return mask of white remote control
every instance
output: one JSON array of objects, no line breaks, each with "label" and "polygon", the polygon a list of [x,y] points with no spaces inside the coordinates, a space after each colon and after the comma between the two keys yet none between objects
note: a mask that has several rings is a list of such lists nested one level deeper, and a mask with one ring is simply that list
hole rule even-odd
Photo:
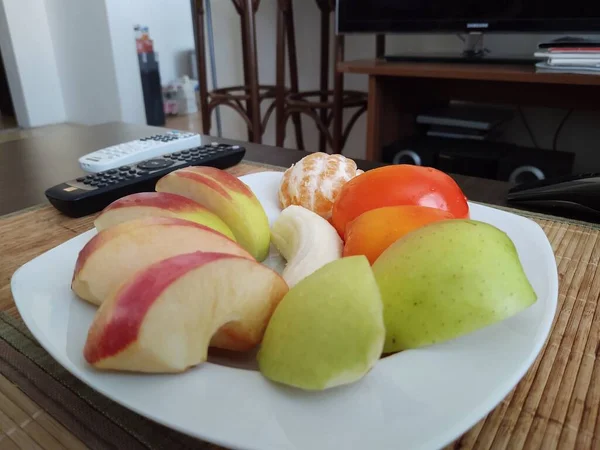
[{"label": "white remote control", "polygon": [[199,134],[174,130],[171,130],[162,134],[139,139],[98,150],[83,156],[79,160],[80,165],[84,171],[95,173],[117,168],[126,165],[132,165],[152,158],[171,153],[198,147],[202,145],[201,138]]}]

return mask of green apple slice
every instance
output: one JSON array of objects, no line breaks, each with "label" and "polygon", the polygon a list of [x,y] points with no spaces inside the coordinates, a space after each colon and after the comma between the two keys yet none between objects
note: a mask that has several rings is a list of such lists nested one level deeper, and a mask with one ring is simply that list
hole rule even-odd
[{"label": "green apple slice", "polygon": [[299,282],[288,292],[278,306],[267,327],[258,356],[259,367],[262,374],[273,381],[306,390],[321,390],[357,381],[369,372],[381,355],[385,336],[382,301],[377,285],[367,258],[361,255],[341,259],[328,263]]},{"label": "green apple slice", "polygon": [[447,220],[425,226],[401,238],[384,251],[372,266],[380,289],[384,305],[384,317],[386,328],[386,340],[384,349],[385,353],[417,348],[453,339],[503,320],[514,315],[535,303],[537,297],[523,269],[513,242],[504,232],[489,224],[473,220]]}]

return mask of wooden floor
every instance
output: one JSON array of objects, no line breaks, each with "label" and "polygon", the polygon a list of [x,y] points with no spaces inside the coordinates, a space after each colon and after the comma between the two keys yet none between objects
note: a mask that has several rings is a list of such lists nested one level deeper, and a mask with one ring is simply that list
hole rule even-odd
[{"label": "wooden floor", "polygon": [[[0,143],[16,140],[42,136],[49,133],[58,132],[62,131],[67,128],[74,127],[85,127],[86,125],[67,123],[24,129],[19,128],[16,122],[13,118],[0,116]],[[165,127],[180,130],[192,131],[197,133],[201,133],[201,123],[199,113],[193,114],[167,117]]]},{"label": "wooden floor", "polygon": [[166,120],[166,127],[174,129],[179,130],[191,131],[202,135],[202,131],[201,118],[200,113],[193,113],[193,114],[174,116],[168,116]]}]

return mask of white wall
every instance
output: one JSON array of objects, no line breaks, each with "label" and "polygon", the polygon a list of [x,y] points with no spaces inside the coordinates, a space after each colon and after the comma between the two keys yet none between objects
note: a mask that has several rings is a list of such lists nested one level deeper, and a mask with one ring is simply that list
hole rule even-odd
[{"label": "white wall", "polygon": [[55,51],[56,63],[61,84],[67,121],[91,125],[121,119],[122,115],[111,41],[105,4],[101,1],[79,0],[46,0],[48,19]]},{"label": "white wall", "polygon": [[[194,50],[194,41],[191,2],[190,0],[130,0],[126,2],[120,1],[121,13],[126,9],[128,13],[128,25],[131,29],[136,24],[148,26],[150,35],[154,42],[154,50],[158,53],[160,64],[160,72],[162,84],[167,84],[186,74],[190,76],[189,52]],[[230,0],[224,1],[217,0],[212,3],[230,3]]]},{"label": "white wall", "polygon": [[8,22],[4,7],[4,3],[0,0],[0,52],[3,59],[7,80],[13,101],[13,105],[18,123],[24,124],[28,121],[27,111],[25,105],[25,96],[17,66],[16,60],[16,56],[13,49]]},{"label": "white wall", "polygon": [[138,60],[135,45],[134,25],[140,24],[148,26],[151,37],[154,41],[154,50],[158,53],[161,82],[164,85],[185,74],[190,74],[189,52],[194,49],[194,40],[190,0],[105,0],[113,52],[117,85],[121,101],[122,120],[131,123],[146,123]]},{"label": "white wall", "polygon": [[6,64],[7,76],[11,90],[19,124],[26,127],[41,126],[65,121],[66,115],[52,38],[48,22],[45,0],[3,0],[0,4],[0,43]]},{"label": "white wall", "polygon": [[105,0],[113,57],[116,80],[121,109],[121,120],[128,123],[146,124],[146,120],[138,59],[136,50],[134,33],[135,15],[140,8],[140,3],[136,1]]}]

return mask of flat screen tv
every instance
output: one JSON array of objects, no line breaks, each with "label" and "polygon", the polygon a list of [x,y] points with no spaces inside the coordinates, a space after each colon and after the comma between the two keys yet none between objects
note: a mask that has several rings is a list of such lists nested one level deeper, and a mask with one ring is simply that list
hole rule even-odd
[{"label": "flat screen tv", "polygon": [[337,0],[337,28],[340,33],[382,33],[437,32],[550,32],[600,32],[600,1],[596,0],[414,0]]}]

